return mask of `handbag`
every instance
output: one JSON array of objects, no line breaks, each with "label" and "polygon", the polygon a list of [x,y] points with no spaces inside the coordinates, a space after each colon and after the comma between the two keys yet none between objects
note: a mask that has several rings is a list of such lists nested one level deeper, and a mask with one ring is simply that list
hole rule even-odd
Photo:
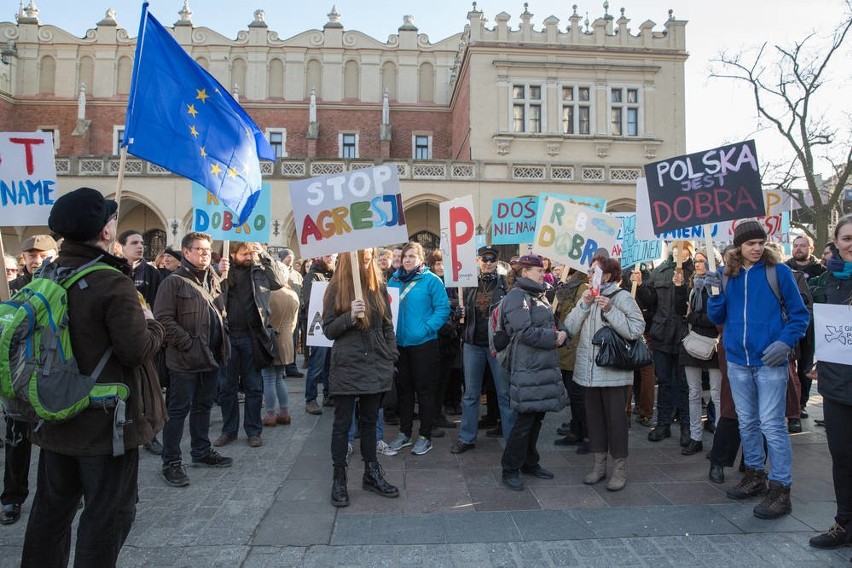
[{"label": "handbag", "polygon": [[637,370],[652,363],[652,356],[642,335],[636,341],[631,341],[620,336],[612,327],[605,325],[598,330],[593,337],[592,344],[599,347],[595,362],[598,367],[610,367],[622,370]]},{"label": "handbag", "polygon": [[682,343],[684,348],[689,355],[694,358],[699,360],[706,361],[712,359],[716,351],[719,337],[709,337],[701,335],[690,328],[689,333],[683,338]]}]

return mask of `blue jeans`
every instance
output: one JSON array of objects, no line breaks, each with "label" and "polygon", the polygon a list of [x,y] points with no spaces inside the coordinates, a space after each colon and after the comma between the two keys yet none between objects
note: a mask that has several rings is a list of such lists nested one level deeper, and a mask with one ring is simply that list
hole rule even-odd
[{"label": "blue jeans", "polygon": [[688,388],[683,368],[678,363],[678,355],[665,353],[658,350],[653,350],[653,358],[655,371],[658,383],[657,404],[657,426],[670,426],[672,421],[674,409],[679,410],[681,428],[689,428]]},{"label": "blue jeans", "polygon": [[469,444],[475,443],[477,434],[480,411],[480,401],[483,377],[485,373],[485,365],[489,365],[494,381],[501,417],[504,441],[508,441],[516,416],[509,403],[509,386],[508,377],[496,358],[491,355],[487,347],[481,347],[466,343],[463,346],[463,362],[465,386],[462,416],[459,435],[459,441]]},{"label": "blue jeans", "polygon": [[329,386],[329,376],[330,354],[331,348],[325,347],[311,347],[306,378],[305,395],[305,401],[308,402],[316,400],[318,393],[318,381],[321,381],[323,386],[323,396],[328,398]]},{"label": "blue jeans", "polygon": [[[380,406],[378,413],[378,416],[376,426],[376,440],[377,442],[384,439],[383,421],[383,410]],[[356,418],[357,412],[352,412],[352,419],[348,435],[348,442],[353,443],[355,438],[356,428]]]},{"label": "blue jeans", "polygon": [[286,366],[284,365],[274,365],[261,370],[261,374],[263,379],[263,394],[266,412],[274,412],[278,409],[284,410],[288,410],[288,390],[284,379]]},{"label": "blue jeans", "polygon": [[262,433],[261,411],[263,392],[263,382],[261,371],[255,368],[253,344],[253,338],[249,336],[237,337],[232,336],[230,340],[231,346],[231,356],[229,360],[226,373],[222,373],[220,378],[219,395],[219,400],[223,416],[222,435],[236,436],[239,426],[239,405],[237,397],[240,379],[242,379],[245,394],[243,427],[247,436],[258,436]]},{"label": "blue jeans", "polygon": [[763,439],[765,438],[772,469],[767,477],[788,487],[792,482],[792,450],[785,418],[788,371],[786,365],[775,367],[762,366],[756,367],[748,367],[728,362],[728,376],[739,422],[739,428],[742,441],[745,465],[750,468],[760,470],[764,469],[765,459]]},{"label": "blue jeans", "polygon": [[210,416],[217,389],[220,370],[191,373],[170,370],[170,380],[166,400],[168,419],[163,428],[163,450],[162,457],[164,465],[181,462],[181,451],[180,446],[186,416],[189,415],[189,429],[191,440],[191,456],[196,459],[205,457],[212,450],[209,438]]}]

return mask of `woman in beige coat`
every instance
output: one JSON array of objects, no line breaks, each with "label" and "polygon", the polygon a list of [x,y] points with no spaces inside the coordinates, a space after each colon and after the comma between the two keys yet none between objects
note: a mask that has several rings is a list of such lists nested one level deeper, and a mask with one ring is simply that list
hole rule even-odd
[{"label": "woman in beige coat", "polygon": [[271,313],[270,322],[277,335],[277,356],[272,365],[262,370],[264,397],[266,413],[262,421],[263,427],[272,427],[278,424],[287,425],[291,423],[288,407],[288,393],[285,381],[286,371],[286,363],[294,360],[293,332],[297,323],[297,317],[299,309],[299,296],[289,287],[289,278],[286,285],[280,289],[271,291],[269,300]]},{"label": "woman in beige coat", "polygon": [[565,320],[565,325],[572,337],[579,337],[573,379],[578,384],[584,387],[586,413],[590,448],[595,457],[594,468],[584,479],[585,484],[595,484],[606,477],[607,453],[611,454],[614,461],[613,474],[607,486],[607,490],[620,491],[626,483],[626,463],[628,452],[628,421],[624,411],[628,398],[628,386],[633,384],[633,371],[598,366],[594,363],[599,349],[591,341],[601,327],[608,325],[620,336],[631,341],[639,338],[644,331],[645,323],[640,308],[633,297],[618,286],[621,279],[621,268],[618,260],[609,258],[596,260],[591,267],[599,266],[602,271],[602,282],[599,293],[594,294],[590,288],[584,292],[580,300]]}]

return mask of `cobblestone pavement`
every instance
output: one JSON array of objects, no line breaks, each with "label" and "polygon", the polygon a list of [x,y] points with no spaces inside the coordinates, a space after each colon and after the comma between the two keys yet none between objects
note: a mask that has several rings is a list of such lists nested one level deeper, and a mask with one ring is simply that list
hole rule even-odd
[{"label": "cobblestone pavement", "polygon": [[[848,567],[852,548],[826,552],[809,548],[807,540],[833,523],[834,508],[830,461],[823,431],[812,423],[822,415],[820,398],[812,400],[803,433],[794,435],[793,514],[777,521],[762,521],[750,514],[754,504],[730,501],[723,491],[740,479],[736,470],[726,469],[727,482],[720,486],[707,481],[708,462],[703,455],[681,456],[676,437],[656,444],[646,441],[647,429],[634,423],[630,435],[629,481],[623,492],[607,492],[603,484],[587,486],[581,483],[592,459],[553,445],[555,427],[566,418],[565,413],[548,415],[539,442],[543,465],[557,474],[554,480],[525,479],[525,491],[512,492],[499,485],[502,442],[480,434],[476,449],[456,457],[448,452],[458,430],[450,430],[426,456],[413,456],[406,450],[393,457],[380,457],[389,480],[401,488],[400,499],[385,499],[361,490],[357,450],[349,471],[350,507],[335,510],[328,502],[331,474],[329,451],[332,409],[326,407],[321,417],[304,413],[304,379],[288,379],[293,424],[264,430],[262,448],[248,448],[245,436],[220,451],[236,461],[231,469],[188,468],[190,487],[170,488],[159,478],[160,460],[143,451],[140,460],[140,495],[136,521],[119,560],[122,567],[412,566],[435,567],[665,566]],[[17,566],[31,499],[24,505],[22,522],[0,528],[0,567]],[[218,436],[222,423],[216,410],[210,438]],[[397,429],[388,426],[384,437],[391,440]],[[709,449],[713,437],[705,432],[705,446]],[[33,465],[30,486],[36,484]]]}]

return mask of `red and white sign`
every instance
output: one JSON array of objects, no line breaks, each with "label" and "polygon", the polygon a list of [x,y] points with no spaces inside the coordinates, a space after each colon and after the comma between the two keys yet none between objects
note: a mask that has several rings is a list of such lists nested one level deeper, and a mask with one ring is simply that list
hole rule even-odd
[{"label": "red and white sign", "polygon": [[472,196],[466,196],[439,204],[440,206],[441,245],[444,263],[444,282],[446,287],[477,287],[477,271],[476,256],[475,227]]}]

